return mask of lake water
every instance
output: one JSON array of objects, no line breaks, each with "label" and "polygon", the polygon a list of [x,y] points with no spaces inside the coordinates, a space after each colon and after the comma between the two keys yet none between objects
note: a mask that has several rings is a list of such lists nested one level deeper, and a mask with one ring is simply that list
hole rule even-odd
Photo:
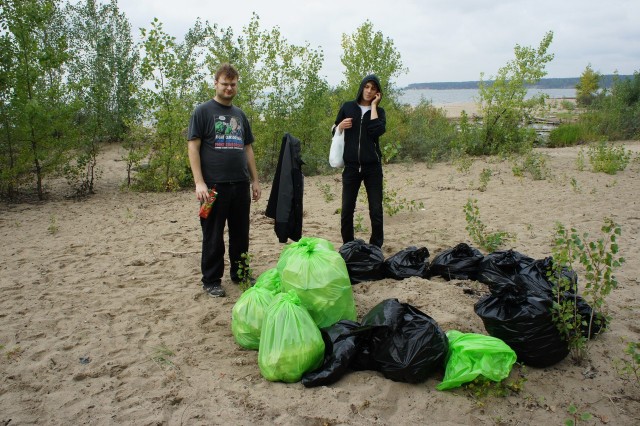
[{"label": "lake water", "polygon": [[[417,105],[421,99],[430,100],[435,105],[444,105],[454,103],[461,103],[476,102],[479,90],[475,89],[450,89],[444,90],[422,89],[415,89],[413,90],[405,90],[402,96],[400,96],[400,102],[412,105]],[[569,89],[529,89],[527,96],[529,98],[542,92],[548,94],[550,98],[555,98],[559,99],[566,98],[575,98],[575,88]]]}]

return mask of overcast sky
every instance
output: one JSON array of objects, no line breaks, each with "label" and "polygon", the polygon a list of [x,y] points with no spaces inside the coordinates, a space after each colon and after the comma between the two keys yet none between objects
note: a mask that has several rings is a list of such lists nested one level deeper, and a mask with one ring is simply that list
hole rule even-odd
[{"label": "overcast sky", "polygon": [[351,34],[368,19],[373,24],[373,28],[392,40],[409,72],[396,80],[398,87],[421,82],[460,81],[478,80],[482,71],[488,79],[514,57],[514,45],[537,47],[547,31],[553,31],[555,36],[548,52],[556,54],[554,60],[547,65],[548,77],[575,77],[580,75],[588,64],[601,74],[632,74],[640,69],[640,0],[396,0],[243,0],[221,1],[189,0],[119,0],[118,4],[131,23],[134,36],[139,40],[139,27],[149,28],[154,16],[163,23],[165,31],[180,41],[198,17],[212,24],[233,28],[236,37],[250,21],[253,12],[258,13],[261,30],[277,26],[289,44],[310,46],[324,52],[323,77],[332,85],[337,85],[343,77],[343,67],[340,61],[342,34]]}]

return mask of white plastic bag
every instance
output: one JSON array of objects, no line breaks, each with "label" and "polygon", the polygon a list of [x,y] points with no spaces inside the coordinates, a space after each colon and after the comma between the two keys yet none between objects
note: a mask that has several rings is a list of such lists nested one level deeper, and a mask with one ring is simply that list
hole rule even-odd
[{"label": "white plastic bag", "polygon": [[331,167],[337,168],[344,167],[343,152],[344,154],[344,131],[342,132],[336,127],[334,135],[332,139],[330,150],[329,161]]}]

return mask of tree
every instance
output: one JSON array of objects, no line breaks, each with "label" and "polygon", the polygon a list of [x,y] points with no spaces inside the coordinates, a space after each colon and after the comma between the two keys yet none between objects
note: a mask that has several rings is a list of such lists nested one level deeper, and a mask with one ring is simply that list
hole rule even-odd
[{"label": "tree", "polygon": [[595,98],[586,113],[580,115],[580,122],[587,126],[599,136],[605,136],[610,140],[636,139],[640,137],[640,71],[636,71],[631,78],[614,77],[612,87],[608,90],[601,91]]},{"label": "tree", "polygon": [[467,154],[490,154],[527,151],[531,148],[535,139],[535,132],[527,127],[534,112],[544,106],[546,95],[540,94],[527,99],[527,86],[534,84],[546,75],[545,65],[553,59],[554,55],[546,53],[553,39],[553,32],[548,32],[543,38],[537,49],[518,45],[514,47],[515,58],[499,70],[497,75],[492,83],[484,81],[482,73],[479,89],[480,112],[482,116],[482,123],[479,129],[477,143],[471,146],[467,145]]},{"label": "tree", "polygon": [[64,153],[68,148],[70,125],[70,111],[66,103],[68,98],[64,84],[64,66],[68,58],[63,19],[57,0],[4,0],[0,3],[3,52],[2,61],[2,112],[4,121],[2,135],[2,164],[10,168],[2,174],[2,188],[8,191],[24,181],[34,179],[38,198],[44,199],[43,181],[47,175],[56,171],[62,163]]},{"label": "tree", "polygon": [[399,76],[407,71],[403,66],[400,53],[396,49],[392,39],[384,37],[381,31],[374,32],[373,25],[368,19],[351,35],[343,34],[341,44],[343,51],[341,62],[345,67],[342,85],[347,93],[356,92],[364,76],[373,73],[377,75],[386,91],[385,95],[391,95],[395,92],[392,84],[393,78]]},{"label": "tree", "polygon": [[301,46],[293,45],[283,38],[278,26],[266,31],[260,28],[259,16],[254,14],[249,25],[243,28],[243,34],[235,39],[231,29],[213,28],[206,61],[212,76],[220,63],[231,62],[240,72],[240,89],[234,102],[244,110],[252,124],[252,129],[257,142],[254,147],[258,168],[262,175],[275,171],[283,135],[288,132],[301,140],[305,154],[305,166],[317,172],[327,164],[331,120],[329,109],[328,85],[320,76],[323,59],[322,51],[311,48],[308,44]]},{"label": "tree", "polygon": [[385,89],[385,96],[395,101],[397,93],[392,80],[408,71],[403,65],[400,54],[395,47],[392,39],[385,37],[380,31],[374,32],[373,24],[367,19],[352,35],[342,34],[342,45],[343,53],[340,59],[345,68],[342,85],[347,94],[356,93],[363,78],[367,75],[373,73],[378,76],[382,85]]},{"label": "tree", "polygon": [[591,105],[600,87],[599,83],[602,76],[599,72],[594,71],[589,63],[582,73],[578,83],[576,85],[576,101],[578,105],[583,106]]},{"label": "tree", "polygon": [[19,184],[20,167],[18,167],[20,147],[20,143],[18,139],[18,130],[15,125],[18,113],[17,105],[13,101],[15,94],[14,88],[16,76],[16,55],[12,38],[8,30],[8,24],[5,18],[4,3],[2,5],[0,23],[0,125],[2,131],[0,138],[0,191],[11,199],[15,194],[16,188]]},{"label": "tree", "polygon": [[142,105],[147,112],[146,120],[154,125],[156,130],[155,138],[150,151],[149,167],[139,173],[137,183],[140,188],[154,190],[174,190],[191,183],[187,157],[185,128],[188,123],[190,114],[196,102],[196,94],[203,82],[203,65],[202,51],[208,32],[199,19],[185,36],[183,42],[177,43],[174,37],[164,32],[162,24],[156,17],[151,24],[151,29],[141,29],[143,39],[142,46],[144,53],[141,63],[141,75],[152,87],[142,88]]},{"label": "tree", "polygon": [[68,81],[79,109],[76,115],[78,134],[78,147],[73,158],[65,169],[67,178],[79,194],[93,193],[97,158],[101,143],[110,140],[122,140],[126,127],[125,123],[133,120],[136,114],[135,99],[133,95],[137,79],[137,53],[133,48],[130,26],[124,14],[119,12],[116,0],[112,0],[107,4],[98,5],[95,0],[86,0],[75,5],[67,5],[67,12],[70,53],[73,59],[68,65]]}]

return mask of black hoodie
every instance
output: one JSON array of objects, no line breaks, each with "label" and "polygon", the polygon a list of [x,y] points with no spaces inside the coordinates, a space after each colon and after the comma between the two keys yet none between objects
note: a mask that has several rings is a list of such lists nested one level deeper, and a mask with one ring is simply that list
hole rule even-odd
[{"label": "black hoodie", "polygon": [[[361,83],[355,100],[345,102],[340,109],[336,118],[335,125],[337,126],[344,118],[352,118],[352,127],[345,130],[345,144],[343,157],[346,167],[358,167],[377,164],[381,164],[382,157],[378,138],[386,132],[386,117],[384,109],[377,105],[378,118],[372,120],[370,110],[363,115],[360,107],[358,103],[361,100],[366,82],[373,81],[377,86],[382,94],[382,88],[379,80],[376,75],[371,74],[365,77]],[[335,131],[339,131],[336,126]]]}]

